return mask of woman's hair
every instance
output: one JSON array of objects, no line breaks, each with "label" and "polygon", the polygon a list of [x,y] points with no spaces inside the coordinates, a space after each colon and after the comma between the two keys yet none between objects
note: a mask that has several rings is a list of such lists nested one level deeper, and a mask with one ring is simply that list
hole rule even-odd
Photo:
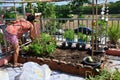
[{"label": "woman's hair", "polygon": [[34,21],[35,17],[35,16],[30,14],[30,15],[27,16],[27,21],[31,21],[30,22]]}]

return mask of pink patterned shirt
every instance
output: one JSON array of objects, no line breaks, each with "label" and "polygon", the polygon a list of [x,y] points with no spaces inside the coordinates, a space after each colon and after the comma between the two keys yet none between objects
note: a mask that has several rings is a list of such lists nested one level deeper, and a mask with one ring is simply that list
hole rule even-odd
[{"label": "pink patterned shirt", "polygon": [[11,34],[16,35],[17,35],[18,38],[25,33],[30,30],[30,28],[32,24],[28,21],[24,20],[26,19],[20,19],[22,20],[18,20],[13,24],[7,26],[6,31]]}]

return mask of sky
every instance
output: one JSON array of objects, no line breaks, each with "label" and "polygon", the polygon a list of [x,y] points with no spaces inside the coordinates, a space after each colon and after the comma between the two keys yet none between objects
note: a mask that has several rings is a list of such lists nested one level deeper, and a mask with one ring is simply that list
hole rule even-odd
[{"label": "sky", "polygon": [[[113,2],[120,1],[120,0],[107,0],[107,2]],[[99,3],[101,3],[105,0],[98,0]]]},{"label": "sky", "polygon": [[[54,4],[59,5],[64,5],[70,2],[68,1],[64,1],[60,2],[57,2]],[[106,0],[109,2],[113,2],[120,1],[120,0]],[[1,1],[21,1],[19,0],[0,0]],[[105,1],[103,0],[98,0],[98,3],[103,3]],[[7,4],[3,4],[3,5],[0,6],[7,6],[9,5]],[[10,5],[9,6],[15,6],[12,4]]]},{"label": "sky", "polygon": [[[65,2],[67,1],[64,1],[60,2],[56,2],[56,5],[64,5],[68,3],[70,1]],[[107,0],[107,2],[113,2],[120,1],[120,0]],[[103,0],[98,0],[98,3],[103,3],[105,1]]]}]

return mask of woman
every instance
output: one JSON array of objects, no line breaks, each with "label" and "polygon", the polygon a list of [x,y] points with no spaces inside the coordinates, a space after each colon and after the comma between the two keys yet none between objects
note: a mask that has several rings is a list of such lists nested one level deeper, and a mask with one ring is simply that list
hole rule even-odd
[{"label": "woman", "polygon": [[34,39],[35,31],[33,24],[33,22],[35,18],[36,17],[32,15],[28,15],[27,20],[23,19],[18,20],[14,22],[13,23],[13,24],[8,25],[6,28],[5,34],[7,41],[9,41],[12,45],[14,49],[14,58],[13,56],[14,60],[14,63],[13,61],[14,67],[17,66],[21,66],[20,62],[19,64],[18,62],[19,48],[19,43],[18,39],[25,33],[29,31],[30,31],[30,38],[33,40]]}]

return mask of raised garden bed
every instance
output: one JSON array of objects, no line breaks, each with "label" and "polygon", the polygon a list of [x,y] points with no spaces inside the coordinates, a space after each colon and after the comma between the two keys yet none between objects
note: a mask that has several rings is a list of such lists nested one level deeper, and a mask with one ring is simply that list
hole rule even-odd
[{"label": "raised garden bed", "polygon": [[[39,38],[27,46],[23,46],[23,47],[21,51],[21,55],[19,57],[19,62],[23,63],[26,62],[31,61],[36,62],[40,64],[48,64],[51,69],[53,70],[57,70],[62,71],[68,73],[79,75],[81,76],[94,75],[99,73],[100,72],[96,70],[101,68],[100,67],[101,64],[100,60],[103,55],[104,54],[101,54],[95,55],[92,62],[84,58],[91,55],[92,54],[88,53],[87,49],[85,49],[83,50],[85,51],[81,51],[84,49],[79,49],[78,48],[71,46],[70,48],[68,45],[63,47],[63,45],[58,46],[56,41],[48,34],[44,33],[42,33],[40,39]],[[98,64],[96,68],[96,64],[98,63],[100,63],[98,67]],[[84,61],[83,60],[88,62],[86,63],[82,62]],[[93,65],[87,64],[87,63],[91,63]]]},{"label": "raised garden bed", "polygon": [[[85,64],[82,64],[83,59],[87,56],[88,56],[90,55],[86,52],[88,51],[81,51],[74,48],[72,49],[63,49],[57,48],[54,52],[54,53],[49,56],[43,56],[37,57],[32,55],[35,53],[27,53],[31,55],[28,55],[26,54],[19,56],[19,62],[24,63],[30,61],[36,62],[40,64],[48,64],[51,69],[53,70],[57,70],[62,71],[64,72],[73,74],[85,77],[85,76],[90,75],[95,75],[99,73],[99,72],[96,71],[96,67],[95,69],[93,66]],[[99,62],[99,61],[103,55],[104,54],[97,54],[99,55],[95,55],[94,58],[95,63]],[[101,66],[97,67],[97,68],[101,68],[99,67]]]},{"label": "raised garden bed", "polygon": [[106,50],[106,54],[116,56],[120,56],[120,49],[118,49],[112,48],[114,49],[110,49]]}]

